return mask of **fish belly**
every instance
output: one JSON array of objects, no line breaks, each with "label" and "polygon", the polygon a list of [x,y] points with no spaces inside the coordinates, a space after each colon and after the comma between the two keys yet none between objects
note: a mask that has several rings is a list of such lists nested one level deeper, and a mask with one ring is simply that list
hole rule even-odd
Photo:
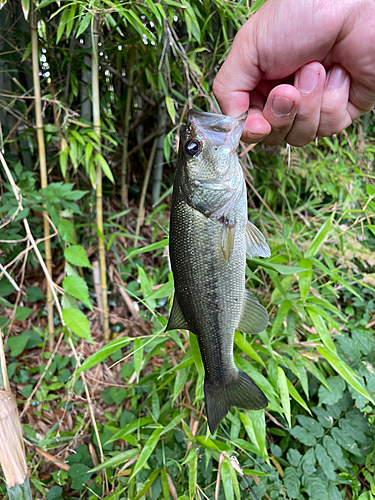
[{"label": "fish belly", "polygon": [[245,251],[245,234],[246,220],[237,222],[233,246],[229,261],[225,261],[221,247],[221,239],[222,223],[212,220],[185,203],[183,199],[176,201],[171,218],[170,251],[175,283],[175,291],[180,308],[191,331],[197,335],[207,379],[220,384],[235,369],[233,358],[233,336],[240,319],[244,297],[246,256]]}]

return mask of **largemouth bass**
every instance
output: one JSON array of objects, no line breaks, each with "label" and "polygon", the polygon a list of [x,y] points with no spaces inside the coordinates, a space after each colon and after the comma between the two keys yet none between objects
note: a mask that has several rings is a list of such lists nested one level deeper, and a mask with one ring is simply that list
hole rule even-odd
[{"label": "largemouth bass", "polygon": [[247,218],[247,198],[244,177],[236,152],[242,132],[246,114],[234,119],[227,116],[189,110],[186,127],[181,131],[177,168],[173,191],[170,227],[170,255],[175,284],[175,294],[167,330],[189,329],[197,338],[205,370],[204,392],[209,429],[213,434],[232,406],[248,409],[263,409],[268,403],[266,396],[247,375],[236,367],[233,357],[234,330],[252,334],[262,332],[268,324],[268,315],[264,307],[245,290],[245,277],[246,255],[269,257],[270,251],[264,236]]}]

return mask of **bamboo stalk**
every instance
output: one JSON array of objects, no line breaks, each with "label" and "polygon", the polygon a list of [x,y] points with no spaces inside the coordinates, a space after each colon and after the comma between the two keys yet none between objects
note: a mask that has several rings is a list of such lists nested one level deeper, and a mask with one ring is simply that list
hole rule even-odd
[{"label": "bamboo stalk", "polygon": [[[144,209],[145,199],[149,182],[150,175],[154,160],[155,154],[159,139],[155,138],[153,143],[148,162],[144,180],[143,185],[139,206],[138,213],[138,217],[136,225],[135,236],[139,236],[141,226],[143,225],[144,217]],[[134,241],[134,246],[136,249],[138,245],[138,241],[136,238]]]},{"label": "bamboo stalk", "polygon": [[27,474],[27,469],[22,434],[22,429],[18,412],[16,399],[10,391],[10,386],[7,374],[3,342],[1,328],[0,331],[0,433],[0,464],[4,472],[8,494],[10,500],[32,500],[30,486]]},{"label": "bamboo stalk", "polygon": [[[48,184],[43,126],[41,101],[41,97],[39,73],[39,60],[38,45],[37,22],[37,15],[35,12],[33,2],[30,2],[30,21],[31,35],[32,57],[32,67],[35,102],[35,112],[38,147],[40,165],[41,187],[46,188]],[[50,276],[52,276],[52,258],[51,253],[49,224],[46,212],[44,210],[43,216],[45,255],[46,266]],[[51,289],[47,281],[47,312],[49,340],[49,349],[52,353],[54,342],[53,306]]]},{"label": "bamboo stalk", "polygon": [[[131,106],[133,94],[134,76],[135,50],[133,46],[130,50],[129,73],[127,93],[125,106],[124,125],[124,136],[122,157],[121,170],[121,209],[122,211],[127,207],[128,201],[126,180],[127,172],[127,167],[129,155],[128,153],[129,131],[129,126],[131,111]],[[125,223],[123,221],[123,226]]]},{"label": "bamboo stalk", "polygon": [[[95,20],[93,30],[92,53],[92,98],[94,130],[100,141],[101,132],[100,113],[99,88],[98,35],[97,22]],[[105,249],[105,244],[103,238],[99,236],[98,240],[99,258],[101,281],[101,290],[103,314],[103,319],[102,323],[105,343],[109,342],[109,328],[108,311],[107,288],[106,270]],[[96,169],[96,199],[97,227],[100,234],[103,235],[103,206],[102,183],[102,171],[99,162],[97,162]]]},{"label": "bamboo stalk", "polygon": [[166,114],[165,100],[160,107],[159,116],[159,127],[162,128],[162,133],[159,135],[158,140],[156,153],[156,157],[153,176],[152,199],[153,206],[159,200],[161,191],[161,184],[163,176],[164,150],[165,128],[166,124],[167,112]]}]

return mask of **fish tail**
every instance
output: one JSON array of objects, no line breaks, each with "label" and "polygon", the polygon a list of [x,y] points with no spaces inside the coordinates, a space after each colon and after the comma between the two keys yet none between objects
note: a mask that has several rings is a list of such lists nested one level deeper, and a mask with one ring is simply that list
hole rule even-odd
[{"label": "fish tail", "polygon": [[227,377],[224,383],[211,382],[206,377],[204,387],[207,419],[211,435],[215,432],[217,428],[232,406],[236,406],[242,408],[250,410],[257,410],[265,408],[268,404],[268,400],[264,394],[254,382],[244,372],[237,369],[234,373]]}]

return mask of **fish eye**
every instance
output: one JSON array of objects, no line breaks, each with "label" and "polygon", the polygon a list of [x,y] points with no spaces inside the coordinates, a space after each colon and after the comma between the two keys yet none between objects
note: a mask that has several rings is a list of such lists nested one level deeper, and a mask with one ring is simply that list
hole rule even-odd
[{"label": "fish eye", "polygon": [[191,139],[185,143],[184,148],[186,154],[191,157],[195,157],[199,155],[199,154],[202,150],[202,144],[199,140],[195,139]]}]

